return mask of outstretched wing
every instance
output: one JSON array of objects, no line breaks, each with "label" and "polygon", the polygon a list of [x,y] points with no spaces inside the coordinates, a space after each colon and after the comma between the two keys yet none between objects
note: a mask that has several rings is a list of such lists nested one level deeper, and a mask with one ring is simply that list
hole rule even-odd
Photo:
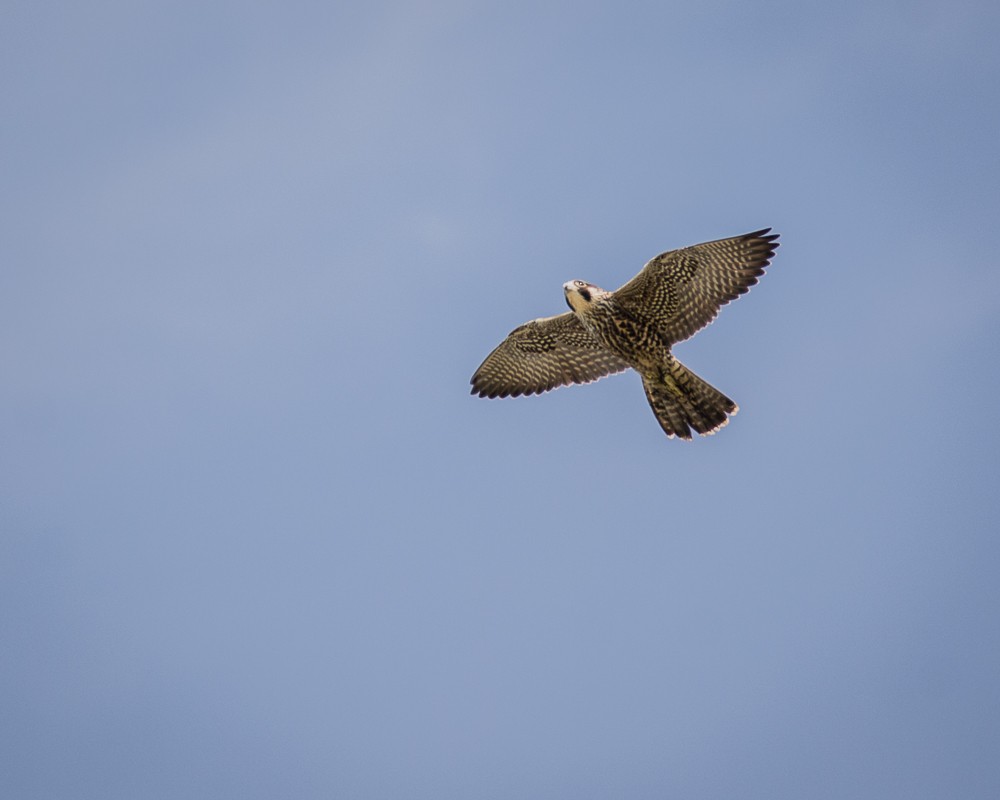
[{"label": "outstretched wing", "polygon": [[661,254],[650,260],[638,275],[615,292],[614,299],[624,310],[635,310],[656,320],[661,333],[671,344],[685,340],[715,319],[722,306],[746,292],[763,273],[778,246],[778,234],[768,235],[770,228],[740,236],[701,244]]},{"label": "outstretched wing", "polygon": [[572,383],[586,383],[626,369],[629,365],[596,341],[584,328],[571,311],[560,315],[534,320],[518,327],[489,355],[471,379],[472,393],[491,398],[534,394]]}]

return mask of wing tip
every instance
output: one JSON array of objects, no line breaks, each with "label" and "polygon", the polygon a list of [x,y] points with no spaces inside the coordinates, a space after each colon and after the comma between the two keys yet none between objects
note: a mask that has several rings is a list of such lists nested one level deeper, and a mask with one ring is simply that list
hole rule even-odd
[{"label": "wing tip", "polygon": [[745,234],[741,238],[746,241],[757,240],[768,243],[772,249],[780,246],[780,242],[776,241],[780,238],[780,233],[770,233],[772,227],[768,227]]},{"label": "wing tip", "polygon": [[526,388],[509,388],[477,382],[478,374],[471,380],[472,387],[469,395],[488,399],[492,399],[512,397],[527,396],[535,394],[541,394],[559,386],[546,386],[539,388],[530,387]]}]

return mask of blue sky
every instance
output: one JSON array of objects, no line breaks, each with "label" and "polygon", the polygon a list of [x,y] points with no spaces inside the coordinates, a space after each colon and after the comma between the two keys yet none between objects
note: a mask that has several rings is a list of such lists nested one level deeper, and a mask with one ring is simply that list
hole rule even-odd
[{"label": "blue sky", "polygon": [[[0,32],[4,124],[0,130],[0,767],[3,796],[22,798],[719,798],[994,798],[1000,790],[1000,570],[997,413],[1000,312],[995,234],[1000,212],[1000,14],[992,2],[519,4],[7,3]],[[614,289],[660,251],[770,226],[784,244],[761,283],[676,354],[742,406],[721,434],[688,444],[664,438],[633,373],[528,399],[487,401],[468,396],[468,377],[516,324],[563,310],[562,282],[578,277]]]}]

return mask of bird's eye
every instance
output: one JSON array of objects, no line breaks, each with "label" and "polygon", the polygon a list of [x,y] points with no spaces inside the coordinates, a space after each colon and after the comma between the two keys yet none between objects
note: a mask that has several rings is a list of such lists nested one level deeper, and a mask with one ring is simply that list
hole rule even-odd
[{"label": "bird's eye", "polygon": [[582,280],[577,280],[573,282],[575,283],[575,285],[579,287],[582,287],[586,285]]}]

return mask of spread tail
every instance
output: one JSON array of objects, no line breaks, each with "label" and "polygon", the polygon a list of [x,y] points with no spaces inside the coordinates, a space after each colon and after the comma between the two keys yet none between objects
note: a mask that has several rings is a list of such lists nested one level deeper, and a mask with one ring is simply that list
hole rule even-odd
[{"label": "spread tail", "polygon": [[665,366],[651,373],[642,376],[646,397],[661,427],[668,436],[691,440],[693,430],[702,435],[712,434],[727,424],[730,417],[738,412],[738,407],[733,401],[671,357]]}]

